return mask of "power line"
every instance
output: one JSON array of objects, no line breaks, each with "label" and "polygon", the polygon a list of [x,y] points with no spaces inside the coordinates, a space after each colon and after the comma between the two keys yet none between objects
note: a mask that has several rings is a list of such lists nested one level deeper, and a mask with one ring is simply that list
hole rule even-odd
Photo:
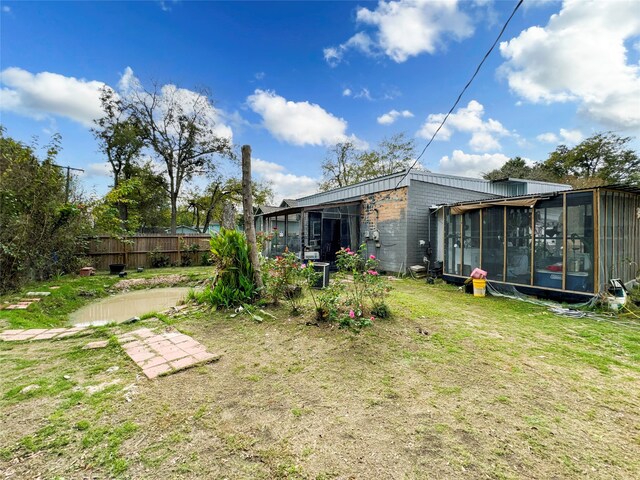
[{"label": "power line", "polygon": [[462,97],[479,72],[482,66],[500,40],[507,27],[524,0],[520,0],[503,26],[497,37],[478,65],[470,79],[461,91],[453,105],[444,118],[432,136],[414,162],[398,182],[394,189],[395,191],[401,183],[415,166],[433,141],[449,117],[460,101]]}]

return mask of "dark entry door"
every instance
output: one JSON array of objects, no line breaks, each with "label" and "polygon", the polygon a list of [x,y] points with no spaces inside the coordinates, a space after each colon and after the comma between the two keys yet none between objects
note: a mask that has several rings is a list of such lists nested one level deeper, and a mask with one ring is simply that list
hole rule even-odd
[{"label": "dark entry door", "polygon": [[336,252],[340,250],[341,244],[340,219],[325,219],[322,220],[322,243],[321,260],[325,262],[335,262],[336,258]]}]

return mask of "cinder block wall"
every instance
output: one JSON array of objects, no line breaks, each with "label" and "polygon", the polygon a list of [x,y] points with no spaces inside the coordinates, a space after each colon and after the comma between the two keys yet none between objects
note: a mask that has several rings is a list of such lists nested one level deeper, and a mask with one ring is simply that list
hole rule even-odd
[{"label": "cinder block wall", "polygon": [[[368,254],[373,254],[380,259],[380,269],[389,272],[397,272],[406,270],[407,227],[406,229],[408,187],[403,187],[396,190],[389,190],[363,196],[361,208],[361,235],[363,242],[367,244]],[[376,247],[376,243],[371,237],[373,231],[379,230],[380,247]],[[370,239],[365,238],[365,231],[370,231]]]},{"label": "cinder block wall", "polygon": [[414,265],[422,265],[427,245],[421,247],[418,240],[423,239],[427,244],[430,240],[433,252],[432,261],[444,260],[437,258],[438,243],[444,240],[438,236],[436,215],[430,215],[429,207],[432,205],[447,204],[466,201],[471,201],[492,198],[499,198],[499,196],[480,192],[413,180],[411,180],[408,193],[407,224],[407,244],[406,248],[407,256],[407,267]]}]

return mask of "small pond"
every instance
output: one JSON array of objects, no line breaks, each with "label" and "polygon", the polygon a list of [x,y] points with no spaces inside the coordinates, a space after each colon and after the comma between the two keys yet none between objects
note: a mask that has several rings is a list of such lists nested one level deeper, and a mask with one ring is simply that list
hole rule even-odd
[{"label": "small pond", "polygon": [[119,294],[97,301],[79,309],[69,315],[70,323],[75,324],[86,323],[99,324],[115,322],[120,322],[152,312],[159,312],[179,304],[186,296],[190,288],[186,287],[172,287],[141,290]]}]

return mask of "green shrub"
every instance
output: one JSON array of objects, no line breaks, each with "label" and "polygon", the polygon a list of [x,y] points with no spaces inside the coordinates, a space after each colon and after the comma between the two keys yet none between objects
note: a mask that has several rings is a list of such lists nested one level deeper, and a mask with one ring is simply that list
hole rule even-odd
[{"label": "green shrub", "polygon": [[157,248],[152,251],[148,253],[150,260],[150,264],[152,268],[161,268],[166,267],[170,265],[170,257],[159,250],[159,248]]},{"label": "green shrub", "polygon": [[203,296],[207,298],[210,303],[217,307],[220,306],[229,308],[253,301],[258,293],[254,281],[254,272],[249,257],[249,250],[244,234],[235,230],[221,229],[220,234],[213,234],[210,242],[211,248],[211,258],[216,271],[216,275],[212,286],[205,290]]},{"label": "green shrub", "polygon": [[281,256],[279,256],[274,259],[265,259],[262,266],[263,278],[266,294],[276,306],[282,300],[288,303],[293,314],[301,314],[303,296],[302,289],[305,279],[304,272],[305,268],[295,254],[286,252]]},{"label": "green shrub", "polygon": [[374,255],[366,255],[366,245],[362,244],[357,252],[352,251],[348,248],[344,248],[337,252],[337,264],[340,276],[344,277],[349,276],[351,281],[346,282],[344,291],[346,299],[344,304],[345,310],[337,316],[341,326],[357,330],[371,325],[375,317],[384,318],[389,317],[391,312],[385,302],[385,298],[390,290],[390,287],[387,280],[378,273],[378,261]]}]

